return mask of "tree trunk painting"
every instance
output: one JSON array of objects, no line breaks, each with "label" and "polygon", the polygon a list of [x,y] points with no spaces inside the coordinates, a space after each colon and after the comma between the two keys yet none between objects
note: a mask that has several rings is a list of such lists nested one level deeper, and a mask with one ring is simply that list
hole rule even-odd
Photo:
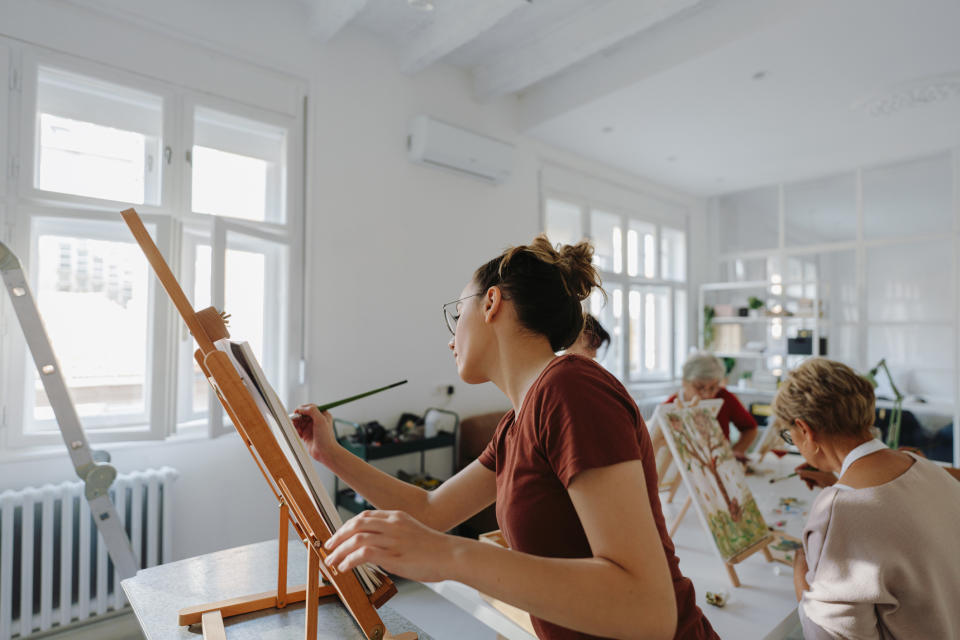
[{"label": "tree trunk painting", "polygon": [[722,558],[729,559],[769,537],[767,526],[747,485],[741,467],[734,457],[729,443],[724,436],[715,417],[720,401],[707,401],[694,407],[660,406],[651,421],[661,429],[703,523],[711,535]]},{"label": "tree trunk painting", "polygon": [[719,493],[727,506],[731,519],[735,522],[739,522],[742,516],[742,508],[737,499],[730,497],[718,471],[718,465],[723,456],[726,440],[720,430],[712,428],[711,422],[715,422],[706,410],[689,413],[696,431],[692,433],[683,419],[678,414],[667,414],[668,423],[676,441],[683,446],[690,457],[697,461],[702,469],[710,473],[713,478]]}]

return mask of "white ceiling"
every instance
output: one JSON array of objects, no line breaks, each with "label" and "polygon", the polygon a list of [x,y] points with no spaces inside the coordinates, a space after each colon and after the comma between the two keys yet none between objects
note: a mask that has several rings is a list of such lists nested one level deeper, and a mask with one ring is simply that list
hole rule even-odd
[{"label": "white ceiling", "polygon": [[[668,38],[636,38],[616,55],[625,57],[662,54],[669,62],[658,67],[641,66],[632,79],[624,72],[620,85],[604,86],[599,79],[612,60],[585,62],[562,77],[532,88],[523,99],[530,134],[553,144],[689,191],[706,195],[784,181],[792,181],[920,155],[960,144],[960,2],[949,0],[846,0],[842,2],[780,3],[784,9],[748,31],[692,56],[669,48]],[[691,19],[672,27],[674,39],[699,36]],[[597,97],[574,104],[568,97],[579,90]],[[722,1],[695,17],[703,19],[724,10]]]},{"label": "white ceiling", "polygon": [[364,29],[397,50],[398,68],[411,75],[437,63],[457,65],[472,75],[475,95],[480,101],[511,94],[517,96],[522,131],[554,145],[695,194],[707,195],[808,178],[930,153],[960,144],[960,0],[432,0],[433,11],[418,10],[407,0],[200,0],[157,3],[153,0],[72,0],[189,32],[198,16],[219,13],[231,22],[269,10],[276,30],[285,28],[323,43],[345,28]]},{"label": "white ceiling", "polygon": [[[459,46],[435,58],[471,71],[478,100],[513,92],[519,96],[525,132],[554,145],[695,194],[710,195],[779,182],[788,182],[921,155],[960,144],[960,2],[952,0],[696,0],[664,3],[634,0],[505,0],[478,3],[467,0],[434,0],[435,12],[412,11],[402,0],[369,0],[354,24],[407,49],[432,29],[459,30]],[[456,21],[465,4],[495,6],[482,28],[473,20]]]}]

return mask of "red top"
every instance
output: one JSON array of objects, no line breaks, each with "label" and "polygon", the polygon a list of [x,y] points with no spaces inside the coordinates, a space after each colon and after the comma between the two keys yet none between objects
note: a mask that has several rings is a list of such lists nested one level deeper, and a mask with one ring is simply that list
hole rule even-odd
[{"label": "red top", "polygon": [[[722,387],[714,398],[722,399],[723,403],[717,415],[717,419],[725,437],[729,440],[730,424],[731,422],[741,431],[759,428],[755,419],[743,405],[736,396]],[[673,394],[663,404],[671,404],[678,398],[677,394]]]},{"label": "red top", "polygon": [[[511,549],[544,557],[593,558],[590,545],[567,490],[574,477],[583,471],[638,459],[643,462],[647,495],[671,573],[678,611],[677,639],[713,639],[718,637],[696,604],[693,583],[681,574],[675,548],[667,532],[659,498],[656,466],[649,434],[635,402],[620,382],[595,361],[579,356],[560,356],[548,365],[528,391],[517,420],[512,409],[501,420],[489,445],[478,458],[482,465],[496,472],[497,495],[496,508],[498,522]],[[541,640],[581,640],[596,638],[531,616],[532,624]]]}]

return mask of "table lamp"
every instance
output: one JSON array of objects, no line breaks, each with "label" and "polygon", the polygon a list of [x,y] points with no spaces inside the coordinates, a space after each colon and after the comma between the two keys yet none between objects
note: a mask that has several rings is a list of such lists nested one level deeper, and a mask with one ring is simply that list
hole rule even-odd
[{"label": "table lamp", "polygon": [[892,449],[897,449],[899,442],[901,421],[902,415],[902,405],[904,398],[894,383],[892,376],[886,364],[885,358],[883,358],[864,376],[872,385],[875,389],[878,385],[876,377],[880,370],[883,370],[894,394],[895,398],[889,422],[889,426],[886,441],[887,446]]}]

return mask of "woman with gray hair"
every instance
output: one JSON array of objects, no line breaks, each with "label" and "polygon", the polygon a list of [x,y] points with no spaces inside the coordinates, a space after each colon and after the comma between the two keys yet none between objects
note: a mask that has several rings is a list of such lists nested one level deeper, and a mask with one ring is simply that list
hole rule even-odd
[{"label": "woman with gray hair", "polygon": [[[722,362],[715,356],[709,353],[699,352],[689,356],[683,367],[682,401],[689,402],[696,398],[700,400],[723,399],[723,404],[716,417],[725,436],[729,441],[731,422],[735,425],[740,433],[740,438],[733,445],[733,451],[736,457],[742,461],[746,459],[746,451],[757,435],[758,426],[756,421],[734,394],[724,388],[726,371]],[[664,404],[670,404],[678,399],[678,394],[674,394]]]}]

